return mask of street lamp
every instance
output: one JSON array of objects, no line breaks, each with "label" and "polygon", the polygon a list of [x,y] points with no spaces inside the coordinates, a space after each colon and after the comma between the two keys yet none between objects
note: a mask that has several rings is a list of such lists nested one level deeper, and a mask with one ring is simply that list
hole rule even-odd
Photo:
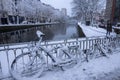
[{"label": "street lamp", "polygon": [[19,22],[19,16],[18,18],[19,14],[18,8],[17,4],[18,6],[18,0],[14,0],[15,10],[15,15],[16,21],[13,22],[18,24]]}]

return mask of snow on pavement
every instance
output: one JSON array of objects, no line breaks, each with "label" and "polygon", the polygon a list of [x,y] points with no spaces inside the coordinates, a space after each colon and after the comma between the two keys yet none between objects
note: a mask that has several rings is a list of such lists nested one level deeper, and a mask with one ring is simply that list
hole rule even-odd
[{"label": "snow on pavement", "polygon": [[[118,53],[116,54],[110,55],[109,58],[103,57],[91,60],[89,62],[79,63],[75,66],[73,68],[67,69],[64,71],[59,71],[53,72],[55,71],[46,73],[39,78],[33,79],[24,79],[27,80],[112,80],[111,77],[116,78],[118,77],[118,79],[113,79],[115,80],[119,80],[120,78],[120,73],[119,75],[120,71],[120,51],[118,55]],[[109,76],[110,75],[112,76]]]},{"label": "snow on pavement", "polygon": [[[101,36],[106,36],[106,30],[102,28],[97,27],[87,26],[84,24],[78,23],[78,24],[82,29],[84,33],[86,36],[86,37],[90,37]],[[112,31],[111,35],[115,35],[114,31],[113,33]]]}]

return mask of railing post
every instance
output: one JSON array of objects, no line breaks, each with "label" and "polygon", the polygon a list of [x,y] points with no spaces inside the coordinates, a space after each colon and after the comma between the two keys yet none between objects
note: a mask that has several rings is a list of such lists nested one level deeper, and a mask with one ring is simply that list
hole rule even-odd
[{"label": "railing post", "polygon": [[89,41],[87,36],[86,39],[86,49],[88,49],[88,41]]},{"label": "railing post", "polygon": [[65,47],[67,44],[67,40],[68,39],[64,40]]},{"label": "railing post", "polygon": [[9,55],[7,48],[6,51],[7,61],[9,73],[10,73],[10,65],[9,57],[8,53]]},{"label": "railing post", "polygon": [[2,70],[1,61],[0,64],[0,76],[2,74]]},{"label": "railing post", "polygon": [[83,40],[83,50],[85,50],[85,40]]}]

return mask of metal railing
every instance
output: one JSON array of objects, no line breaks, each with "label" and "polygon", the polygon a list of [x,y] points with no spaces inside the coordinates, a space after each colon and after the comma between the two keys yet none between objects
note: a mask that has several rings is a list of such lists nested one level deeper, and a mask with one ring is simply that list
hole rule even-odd
[{"label": "metal railing", "polygon": [[[1,72],[5,73],[3,72],[7,70],[8,73],[10,73],[9,70],[10,70],[10,66],[12,62],[18,55],[22,54],[27,51],[30,51],[30,47],[28,47],[28,44],[30,43],[23,43],[23,45],[22,44],[22,43],[20,44],[23,46],[16,45],[7,44],[3,46],[0,47],[0,61],[1,65],[0,66],[1,70],[0,68]],[[84,50],[88,49],[98,41],[102,44],[104,44],[104,40],[107,38],[103,37],[97,37],[95,38],[81,38],[66,40],[57,41],[51,42],[53,41],[49,42],[45,42],[47,41],[41,43],[42,46],[46,48],[56,47],[60,45],[65,46],[63,45],[68,46],[78,45],[79,47],[79,49]],[[50,63],[49,57],[47,55],[46,58],[47,64]],[[110,42],[112,39],[113,38],[109,38]],[[33,42],[33,46],[34,44],[35,43],[37,42]],[[57,55],[56,53],[55,55]],[[2,62],[3,61],[5,62]],[[2,78],[0,79],[1,80]]]}]

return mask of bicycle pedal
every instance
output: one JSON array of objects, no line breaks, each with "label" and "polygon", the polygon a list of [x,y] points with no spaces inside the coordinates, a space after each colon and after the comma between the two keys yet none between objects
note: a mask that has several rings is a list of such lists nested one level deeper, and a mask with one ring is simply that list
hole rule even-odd
[{"label": "bicycle pedal", "polygon": [[68,61],[64,63],[61,63],[58,65],[63,66],[67,66],[73,64],[77,64],[77,61],[75,60],[70,60],[72,61]]}]

